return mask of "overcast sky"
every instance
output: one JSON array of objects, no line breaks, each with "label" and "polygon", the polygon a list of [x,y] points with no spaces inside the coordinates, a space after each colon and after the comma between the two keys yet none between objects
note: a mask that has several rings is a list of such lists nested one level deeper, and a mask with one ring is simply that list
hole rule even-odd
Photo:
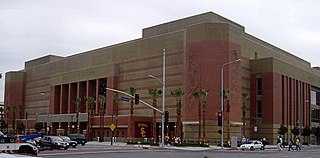
[{"label": "overcast sky", "polygon": [[3,77],[0,81],[0,101],[4,100],[4,80],[4,74],[9,71],[14,71],[24,69],[24,62],[33,59],[50,54],[62,56],[67,56],[105,46],[127,41],[142,37],[142,29],[148,27],[159,24],[210,11],[214,12],[239,24],[243,25],[248,33],[310,62],[312,66],[316,66],[320,65],[320,54],[318,48],[320,45],[320,0],[193,0],[162,0],[160,1],[154,0],[42,0],[0,0],[0,71],[3,75]]}]

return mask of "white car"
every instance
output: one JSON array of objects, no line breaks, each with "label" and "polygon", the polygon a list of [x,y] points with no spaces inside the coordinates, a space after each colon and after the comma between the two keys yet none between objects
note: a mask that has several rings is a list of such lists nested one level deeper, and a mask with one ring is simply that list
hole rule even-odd
[{"label": "white car", "polygon": [[253,140],[254,141],[250,141],[246,143],[241,145],[239,148],[239,149],[243,151],[246,150],[253,150],[257,149],[264,150],[264,146],[261,141]]}]

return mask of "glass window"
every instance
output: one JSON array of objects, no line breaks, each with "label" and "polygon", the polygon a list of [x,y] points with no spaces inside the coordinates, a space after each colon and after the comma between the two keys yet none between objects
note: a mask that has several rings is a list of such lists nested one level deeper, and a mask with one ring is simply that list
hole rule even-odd
[{"label": "glass window", "polygon": [[257,95],[262,95],[262,78],[257,78]]},{"label": "glass window", "polygon": [[260,118],[262,117],[262,101],[257,101],[257,117]]},{"label": "glass window", "polygon": [[319,123],[319,110],[317,109],[312,109],[311,112],[311,120],[312,122],[316,122]]},{"label": "glass window", "polygon": [[316,90],[311,90],[311,104],[315,105],[319,105],[319,92],[315,91]]}]

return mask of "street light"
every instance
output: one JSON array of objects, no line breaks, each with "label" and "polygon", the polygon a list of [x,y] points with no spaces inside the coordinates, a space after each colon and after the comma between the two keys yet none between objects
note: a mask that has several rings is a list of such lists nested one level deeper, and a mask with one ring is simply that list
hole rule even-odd
[{"label": "street light", "polygon": [[157,80],[162,84],[162,92],[163,90],[162,99],[162,119],[161,132],[162,130],[161,138],[161,142],[160,147],[164,148],[164,121],[165,105],[165,82],[166,84],[165,77],[165,49],[163,49],[163,76],[162,81],[158,78],[152,75],[148,75],[148,76]]},{"label": "street light", "polygon": [[223,149],[223,143],[224,127],[224,107],[223,105],[224,101],[223,86],[224,81],[223,78],[223,72],[224,66],[234,63],[239,62],[242,60],[240,59],[236,59],[238,60],[231,61],[223,64],[221,68],[221,111],[222,117],[221,132],[221,149]]},{"label": "street light", "polygon": [[[47,124],[46,131],[47,129],[47,134],[49,135],[50,128],[51,124],[51,119],[50,108],[50,104],[48,107],[46,120]],[[40,95],[47,97],[48,95],[43,92],[41,92]]]}]

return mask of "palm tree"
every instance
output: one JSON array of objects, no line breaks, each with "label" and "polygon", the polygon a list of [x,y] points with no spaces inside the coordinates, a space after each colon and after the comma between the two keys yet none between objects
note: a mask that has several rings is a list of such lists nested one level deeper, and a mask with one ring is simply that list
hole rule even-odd
[{"label": "palm tree", "polygon": [[[130,112],[130,116],[133,116],[133,108],[134,102],[134,98],[132,98],[131,101]],[[133,97],[135,95],[136,91],[137,90],[133,87],[130,87],[130,93]]]},{"label": "palm tree", "polygon": [[98,140],[101,142],[102,142],[104,138],[103,139],[104,135],[103,129],[102,127],[104,126],[103,121],[104,123],[103,118],[103,117],[105,113],[104,114],[105,109],[106,97],[104,95],[100,95],[98,96],[99,108],[100,124],[100,138],[102,138]]},{"label": "palm tree", "polygon": [[175,134],[176,136],[181,138],[181,99],[184,94],[183,90],[181,88],[178,88],[174,89],[170,92],[172,96],[176,98],[176,109],[177,107],[176,111],[177,113],[176,128],[176,134]]},{"label": "palm tree", "polygon": [[13,119],[13,127],[16,133],[16,127],[15,120],[16,118],[15,113],[18,107],[19,106],[13,105],[12,105]]},{"label": "palm tree", "polygon": [[245,124],[246,110],[246,105],[249,98],[248,93],[244,92],[242,94],[242,111],[243,125],[243,130],[242,128],[243,132],[242,130],[243,134],[242,132],[243,137],[247,137],[245,135]]},{"label": "palm tree", "polygon": [[[133,116],[133,112],[134,98],[132,98],[130,104],[130,116],[132,117]],[[135,96],[136,90],[134,87],[130,87],[130,94],[133,96]],[[133,128],[130,132],[131,141],[133,141],[133,130],[134,130]]]},{"label": "palm tree", "polygon": [[81,102],[81,97],[76,97],[75,101],[74,102],[76,105],[76,124],[77,132],[79,135],[79,105]]},{"label": "palm tree", "polygon": [[[157,88],[151,88],[153,89],[148,89],[149,94],[152,98],[153,102],[153,107],[157,108],[157,97],[162,94],[162,91],[161,90],[157,90]],[[155,142],[157,138],[156,133],[156,110],[153,110],[153,142]]]},{"label": "palm tree", "polygon": [[[226,89],[224,90],[223,91],[222,97],[224,98],[224,101],[226,101],[226,105],[227,119],[227,141],[229,144],[230,138],[230,122],[229,118],[230,112],[230,107],[231,109],[229,102],[229,90]],[[225,104],[224,102],[223,104]]]},{"label": "palm tree", "polygon": [[91,96],[87,96],[89,97],[85,98],[85,101],[88,105],[88,130],[89,140],[92,140],[92,121],[93,113],[95,102],[95,98]]},{"label": "palm tree", "polygon": [[[7,111],[7,113],[9,113],[11,109],[10,105],[9,107],[8,105],[6,109]],[[9,124],[9,120],[7,115],[7,124]],[[7,128],[7,134],[8,132],[8,126]]]},{"label": "palm tree", "polygon": [[198,102],[198,119],[199,123],[198,128],[198,143],[200,143],[201,137],[201,100],[203,93],[202,94],[201,90],[198,90],[194,92],[193,91],[192,95]]},{"label": "palm tree", "polygon": [[[118,117],[119,109],[118,105],[119,99],[119,94],[117,93],[113,93],[113,99],[115,100],[113,109],[113,113],[111,114],[116,115],[116,118]],[[117,122],[118,124],[117,118],[116,120],[116,129],[117,127]]]},{"label": "palm tree", "polygon": [[203,98],[203,143],[207,142],[206,141],[206,135],[205,120],[206,105],[206,100],[208,93],[209,90],[202,89],[199,91],[203,94],[201,94]]},{"label": "palm tree", "polygon": [[22,112],[26,111],[25,110],[25,106],[24,105],[20,105],[18,106],[19,112],[20,117],[19,115],[20,120],[21,122],[22,116]]},{"label": "palm tree", "polygon": [[[18,106],[19,112],[19,118],[21,123],[22,116],[22,113],[26,112],[25,111],[25,106],[24,105],[20,105]],[[26,123],[24,130],[27,130],[27,125]],[[24,131],[25,133],[27,132],[25,131]],[[25,117],[26,119],[26,114]]]}]

